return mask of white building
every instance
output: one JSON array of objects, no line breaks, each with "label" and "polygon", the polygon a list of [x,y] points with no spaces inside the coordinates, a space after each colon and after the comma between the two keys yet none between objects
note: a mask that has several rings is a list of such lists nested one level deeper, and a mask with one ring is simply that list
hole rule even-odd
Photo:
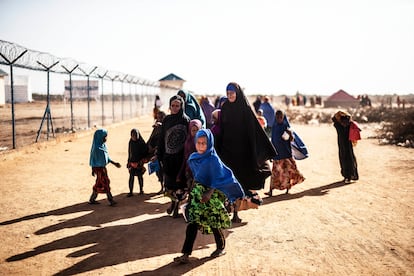
[{"label": "white building", "polygon": [[0,105],[6,104],[5,103],[5,78],[7,75],[7,73],[0,69]]},{"label": "white building", "polygon": [[[72,80],[72,98],[75,99],[86,99],[88,94],[87,88],[88,90],[88,84],[87,80]],[[99,99],[99,85],[98,80],[90,80],[89,83],[89,95],[90,99],[100,100]],[[70,84],[69,80],[65,80],[64,83],[65,87],[64,94],[65,99],[70,99]]]},{"label": "white building", "polygon": [[[30,102],[33,101],[32,97],[32,93],[30,85],[30,77],[28,76],[18,75],[14,75],[13,78],[14,103]],[[11,85],[9,76],[7,76],[3,79],[5,79],[5,102],[10,103],[11,103]]]}]

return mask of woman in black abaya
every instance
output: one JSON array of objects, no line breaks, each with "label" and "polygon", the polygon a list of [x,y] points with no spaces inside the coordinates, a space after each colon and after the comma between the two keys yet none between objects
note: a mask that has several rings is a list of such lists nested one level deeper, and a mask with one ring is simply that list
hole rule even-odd
[{"label": "woman in black abaya", "polygon": [[[245,191],[246,195],[250,195],[253,199],[257,195],[256,190],[263,189],[266,178],[271,175],[271,170],[267,160],[271,159],[277,155],[276,151],[271,143],[252,110],[248,101],[239,85],[233,82],[228,84],[226,89],[228,100],[222,107],[221,112],[221,135],[217,145],[217,150],[222,160],[233,172]],[[235,210],[233,218],[233,222],[241,222]]]},{"label": "woman in black abaya", "polygon": [[359,178],[357,166],[357,161],[353,150],[353,146],[352,142],[350,138],[350,127],[352,122],[350,114],[344,111],[338,111],[332,118],[333,123],[335,128],[337,132],[337,139],[339,155],[339,160],[341,169],[341,173],[344,178],[344,183],[351,183],[351,181],[355,181]]},{"label": "woman in black abaya", "polygon": [[163,122],[158,146],[155,159],[158,159],[164,172],[164,182],[165,190],[172,200],[171,206],[167,211],[170,215],[172,212],[174,217],[178,217],[178,205],[184,192],[185,184],[185,179],[179,176],[181,166],[184,156],[184,146],[187,134],[189,119],[184,112],[184,101],[181,96],[176,95],[170,98],[170,109],[171,113],[164,118]]}]

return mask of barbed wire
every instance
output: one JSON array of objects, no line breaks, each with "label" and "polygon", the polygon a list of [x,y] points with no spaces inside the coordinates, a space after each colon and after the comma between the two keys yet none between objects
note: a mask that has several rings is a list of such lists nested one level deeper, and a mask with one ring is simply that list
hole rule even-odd
[{"label": "barbed wire", "polygon": [[86,63],[80,62],[72,58],[60,58],[48,53],[29,49],[16,43],[0,40],[0,64],[9,65],[26,69],[51,72],[65,74],[70,74],[78,76],[88,76],[98,78],[103,78],[111,80],[125,81],[147,86],[159,87],[160,83],[157,81],[148,80],[131,74],[127,74],[117,71],[109,70],[103,67],[93,65]]}]

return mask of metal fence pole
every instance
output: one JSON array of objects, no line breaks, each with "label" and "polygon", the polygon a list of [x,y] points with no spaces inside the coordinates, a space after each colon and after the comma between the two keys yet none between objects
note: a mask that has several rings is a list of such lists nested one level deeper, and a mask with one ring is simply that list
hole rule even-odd
[{"label": "metal fence pole", "polygon": [[14,88],[13,69],[13,64],[25,54],[28,50],[24,50],[21,54],[17,56],[14,60],[10,61],[1,53],[0,54],[8,64],[10,67],[10,79],[11,97],[11,101],[12,129],[12,139],[13,149],[17,148],[16,147],[15,134],[15,122],[14,103]]},{"label": "metal fence pole", "polygon": [[121,117],[123,122],[124,118],[124,83],[125,79],[129,76],[127,75],[126,75],[122,78],[121,83],[121,94],[122,92],[121,99],[121,111],[122,115]]},{"label": "metal fence pole", "polygon": [[71,118],[71,130],[73,133],[74,129],[74,122],[73,105],[73,96],[72,77],[72,73],[79,65],[74,66],[71,70],[67,69],[64,65],[61,65],[69,75],[69,84],[70,100]]},{"label": "metal fence pole", "polygon": [[134,117],[137,117],[137,111],[138,113],[137,108],[137,85],[139,82],[139,80],[137,79],[133,82],[134,84],[134,91],[135,89],[134,98],[135,108]]},{"label": "metal fence pole", "polygon": [[59,61],[55,62],[55,63],[48,67],[40,62],[38,60],[37,62],[38,64],[45,68],[45,69],[47,73],[47,103],[45,111],[39,128],[37,136],[35,142],[37,142],[39,138],[41,131],[45,118],[46,116],[47,122],[47,141],[49,138],[50,126],[51,124],[52,130],[53,135],[54,137],[54,132],[52,119],[50,107],[50,69],[60,62]]},{"label": "metal fence pole", "polygon": [[128,117],[132,118],[132,96],[131,83],[133,80],[133,78],[131,78],[128,80],[129,86],[129,94],[130,110],[130,116]]},{"label": "metal fence pole", "polygon": [[[75,89],[72,78],[73,75],[87,77],[87,94],[88,122],[88,128],[91,127],[91,117],[94,113],[91,114],[91,108],[90,103],[91,97],[90,92],[91,88],[90,83],[90,77],[97,77],[95,73],[92,75],[96,68],[89,64],[81,64],[74,60],[57,58],[48,53],[27,49],[15,43],[4,41],[0,39],[0,64],[10,66],[10,78],[12,130],[13,148],[16,149],[16,133],[15,110],[15,104],[16,96],[14,74],[15,67],[23,68],[33,71],[47,71],[47,106],[36,139],[36,143],[41,133],[43,123],[47,118],[48,129],[47,133],[49,139],[49,124],[54,132],[50,106],[52,98],[50,94],[50,73],[69,74],[70,111],[71,129],[74,132],[76,110],[74,110],[76,96]],[[142,103],[144,95],[144,90],[147,83],[130,74],[126,74],[114,71],[110,71],[112,83],[112,121],[115,122],[115,103],[116,97],[114,94],[114,81],[118,79],[121,83],[122,89],[122,120],[125,116],[124,107],[124,102],[125,98],[124,89],[124,83],[126,79],[130,85],[129,100],[130,98],[130,115],[132,116],[134,106],[136,109],[136,113],[139,113],[140,106],[136,99],[138,96]],[[102,124],[105,124],[105,102],[104,87],[104,77],[100,76],[102,80]],[[133,100],[132,84],[138,79],[135,89],[136,89],[134,101]],[[137,85],[141,85],[142,90],[137,93]],[[89,72],[85,72],[79,67],[88,68]],[[62,65],[57,68],[51,68],[58,63]],[[81,91],[80,96],[85,96],[85,91]],[[52,67],[46,67],[57,61]],[[43,66],[40,62],[47,64]],[[74,70],[79,68],[80,72]]]},{"label": "metal fence pole", "polygon": [[102,75],[97,74],[98,77],[101,78],[101,87],[102,91],[101,96],[101,112],[102,122],[102,126],[104,126],[104,88],[103,90],[104,86],[104,77],[107,75],[108,71],[107,71]]},{"label": "metal fence pole", "polygon": [[114,104],[114,82],[119,76],[117,75],[112,78],[110,77],[112,84],[112,122],[116,121],[115,120]]},{"label": "metal fence pole", "polygon": [[90,86],[89,82],[90,80],[90,76],[97,68],[97,66],[96,66],[88,73],[86,73],[83,69],[79,67],[79,68],[87,77],[87,114],[88,130],[90,127]]}]

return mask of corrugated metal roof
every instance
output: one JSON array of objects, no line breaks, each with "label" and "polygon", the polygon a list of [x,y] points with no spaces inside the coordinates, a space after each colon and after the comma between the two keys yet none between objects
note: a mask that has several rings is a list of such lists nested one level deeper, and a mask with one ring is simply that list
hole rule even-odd
[{"label": "corrugated metal roof", "polygon": [[4,71],[1,69],[0,70],[0,76],[7,76],[8,74]]},{"label": "corrugated metal roof", "polygon": [[185,81],[185,80],[176,75],[172,73],[170,73],[170,74],[160,79],[159,81],[176,81],[174,80],[181,81]]}]

